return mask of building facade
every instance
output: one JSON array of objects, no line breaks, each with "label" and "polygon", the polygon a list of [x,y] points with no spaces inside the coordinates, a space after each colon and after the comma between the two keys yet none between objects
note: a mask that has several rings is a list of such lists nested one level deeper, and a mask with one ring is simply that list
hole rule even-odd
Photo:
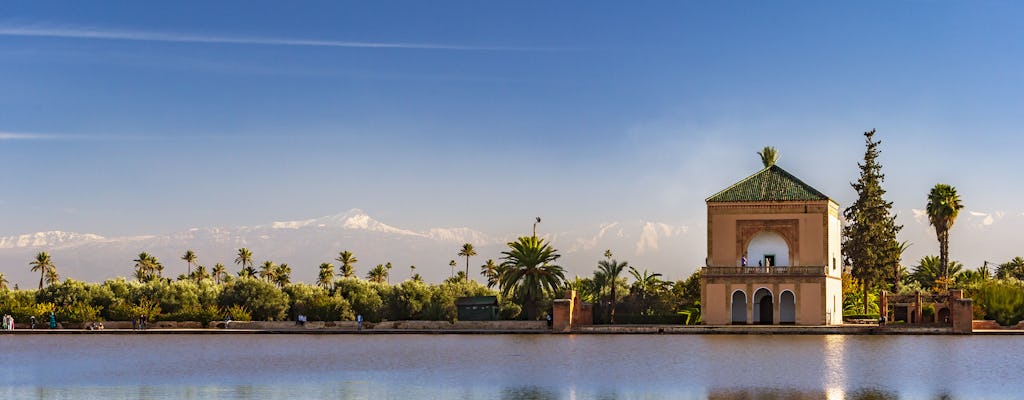
[{"label": "building facade", "polygon": [[707,198],[707,260],[701,272],[701,296],[702,318],[704,324],[768,324],[829,325],[842,324],[842,293],[841,230],[839,204],[776,165],[772,165]]}]

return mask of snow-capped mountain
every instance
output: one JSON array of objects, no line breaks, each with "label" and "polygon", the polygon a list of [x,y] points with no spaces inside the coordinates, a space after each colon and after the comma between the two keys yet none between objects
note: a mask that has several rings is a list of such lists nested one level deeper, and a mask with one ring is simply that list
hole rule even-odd
[{"label": "snow-capped mountain", "polygon": [[[393,263],[392,281],[403,280],[411,276],[411,265],[429,281],[439,281],[454,272],[449,262],[455,259],[458,269],[466,269],[465,258],[456,256],[463,243],[473,243],[478,255],[470,260],[470,277],[479,277],[479,267],[488,259],[499,260],[507,242],[517,236],[512,233],[493,235],[466,227],[435,228],[419,231],[401,228],[378,221],[359,209],[317,218],[238,227],[205,227],[167,234],[123,237],[106,237],[94,234],[55,231],[0,237],[0,270],[12,284],[33,285],[39,278],[29,271],[28,264],[39,250],[49,252],[62,276],[91,281],[100,281],[118,276],[131,276],[136,255],[144,251],[157,256],[165,266],[165,275],[174,276],[185,272],[186,265],[180,258],[188,248],[196,252],[200,264],[210,267],[219,262],[236,272],[235,255],[240,247],[251,249],[257,264],[267,260],[291,265],[295,281],[313,281],[319,263],[334,261],[340,251],[351,250],[359,260],[355,267],[361,275],[377,264]],[[613,249],[617,258],[629,260],[631,265],[657,270],[671,279],[690,272],[695,262],[688,250],[701,250],[703,238],[687,238],[688,227],[643,221],[628,223],[608,223],[590,228],[543,234],[562,254],[559,264],[566,268],[568,276],[590,274],[605,249]]]}]

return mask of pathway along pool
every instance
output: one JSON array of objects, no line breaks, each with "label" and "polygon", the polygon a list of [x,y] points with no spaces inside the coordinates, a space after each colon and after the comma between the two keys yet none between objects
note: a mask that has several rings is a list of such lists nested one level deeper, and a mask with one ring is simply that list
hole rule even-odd
[{"label": "pathway along pool", "polygon": [[665,335],[141,335],[0,335],[0,399],[57,399],[162,398],[239,399],[343,398],[360,399],[452,398],[463,399],[660,399],[805,398],[809,399],[904,398],[1019,398],[1024,392],[1024,341],[1015,336]]}]

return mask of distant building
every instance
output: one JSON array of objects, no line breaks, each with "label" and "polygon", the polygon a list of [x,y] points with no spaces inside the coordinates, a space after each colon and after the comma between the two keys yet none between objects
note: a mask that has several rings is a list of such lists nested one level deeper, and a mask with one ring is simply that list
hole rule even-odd
[{"label": "distant building", "polygon": [[771,324],[830,325],[842,323],[842,297],[841,232],[838,203],[776,165],[772,165],[707,198],[707,265],[701,270],[701,303],[703,324]]},{"label": "distant building", "polygon": [[476,296],[472,297],[461,297],[456,299],[455,303],[457,310],[458,321],[490,321],[499,319],[499,308],[498,301],[496,296]]}]

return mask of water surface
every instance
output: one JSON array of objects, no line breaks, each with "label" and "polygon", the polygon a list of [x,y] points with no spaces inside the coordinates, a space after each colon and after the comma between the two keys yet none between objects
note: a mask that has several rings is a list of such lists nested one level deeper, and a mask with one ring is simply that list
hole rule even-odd
[{"label": "water surface", "polygon": [[0,335],[0,399],[106,399],[110,398],[263,399],[309,398],[379,399],[432,398],[479,399],[640,399],[829,398],[833,399],[880,398],[1018,398],[1023,396],[1024,338],[1006,336],[678,335]]}]

